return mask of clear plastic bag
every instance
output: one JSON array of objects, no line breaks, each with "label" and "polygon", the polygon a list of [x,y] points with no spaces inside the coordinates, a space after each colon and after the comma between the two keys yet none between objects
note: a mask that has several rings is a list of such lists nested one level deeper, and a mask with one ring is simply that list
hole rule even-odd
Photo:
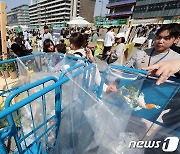
[{"label": "clear plastic bag", "polygon": [[[125,132],[130,118],[132,109],[128,107],[127,103],[122,103],[122,107],[117,107],[117,103],[114,99],[114,94],[109,94],[108,98],[109,102],[102,102],[97,99],[95,94],[93,93],[93,89],[96,84],[95,80],[96,72],[90,74],[91,83],[86,86],[86,82],[83,82],[83,76],[78,76],[78,78],[74,78],[69,82],[67,83],[66,88],[68,95],[62,97],[62,107],[63,105],[61,116],[62,117],[59,132],[56,143],[55,153],[71,154],[88,153],[108,153],[106,152],[113,153],[120,151],[128,152],[128,143],[131,139],[138,140],[139,136],[130,132]],[[142,150],[133,149],[129,151],[140,153]],[[90,81],[84,80],[88,83]],[[128,139],[125,138],[129,135]],[[88,74],[86,77],[88,78]],[[123,143],[126,142],[126,144]]]},{"label": "clear plastic bag", "polygon": [[[59,54],[39,54],[41,55],[30,57],[28,57],[24,59],[19,59],[17,62],[20,75],[21,86],[38,81],[46,77],[50,76],[54,76],[58,79],[62,71],[64,71],[69,68],[75,65],[84,62],[82,61],[81,61],[70,59],[63,55]],[[39,101],[37,100],[32,103],[32,109],[34,110],[33,114],[37,117],[35,120],[38,124],[42,122],[39,120],[42,119],[42,112],[41,114],[42,107],[42,103],[40,98]],[[53,91],[46,95],[46,100],[49,100],[46,104],[46,106],[47,114],[52,115],[54,112],[54,106],[55,98],[51,98],[54,96],[50,93],[53,93]],[[53,82],[49,82],[44,85],[44,87],[40,86],[34,88],[29,91],[29,95],[31,95],[37,92],[42,90],[45,87],[47,87],[54,83]],[[25,107],[25,112],[30,113],[29,107]],[[26,117],[27,119],[28,117],[28,113]],[[79,67],[77,70],[80,69]],[[62,89],[65,90],[66,88]]]},{"label": "clear plastic bag", "polygon": [[[137,141],[143,138],[144,135],[147,130],[146,126],[142,125],[145,123],[139,121],[139,118],[137,122],[136,123],[131,114],[132,110],[129,106],[123,99],[119,99],[119,96],[115,93],[109,93],[111,94],[106,94],[106,95],[102,102],[99,102],[85,111],[84,112],[94,132],[94,140],[92,144],[88,147],[88,151],[91,151],[96,149],[95,153],[99,154],[120,153],[126,153],[130,154],[132,153],[136,153],[138,154],[143,153],[143,149],[131,149],[128,147],[131,140],[133,140]],[[136,127],[136,129],[133,128],[134,124]],[[137,129],[138,131],[135,130]]]},{"label": "clear plastic bag", "polygon": [[96,103],[95,94],[93,91],[95,84],[94,80],[95,76],[95,72],[96,68],[95,67],[90,69],[82,74],[74,78],[70,76],[68,76],[72,79],[62,86],[62,104],[61,122],[57,138],[56,144],[55,153],[64,153],[62,154],[71,153],[83,153],[88,146],[91,142],[92,140],[93,132],[83,112],[83,111],[87,109],[91,106]]},{"label": "clear plastic bag", "polygon": [[106,95],[110,93],[115,93],[119,100],[124,100],[133,110],[133,114],[150,121],[155,122],[161,113],[171,100],[174,95],[175,95],[179,88],[179,84],[170,82],[167,82],[159,86],[156,85],[156,79],[148,78],[146,76],[136,72],[132,72],[124,70],[111,68],[113,69],[108,70],[106,78],[104,80],[105,82],[108,86],[107,90],[101,94],[102,101],[106,99]]},{"label": "clear plastic bag", "polygon": [[[18,61],[17,61],[20,79],[20,85],[25,85],[33,82],[48,76],[54,76],[58,78],[59,78],[60,74],[64,71],[71,67],[81,63],[84,63],[84,61],[80,59],[81,60],[70,58],[65,55],[60,54],[56,53],[51,53],[49,54],[41,54],[36,56],[30,57],[28,57],[24,59],[18,59]],[[83,68],[81,67],[77,68],[79,69]]]},{"label": "clear plastic bag", "polygon": [[[180,84],[172,81],[168,81],[164,83],[159,86],[156,85],[156,79],[152,78],[148,78],[140,73],[127,70],[123,69],[110,68],[106,73],[107,73],[106,77],[104,81],[108,86],[106,92],[102,91],[101,97],[102,101],[112,104],[112,102],[109,96],[114,99],[115,105],[118,107],[122,107],[122,103],[125,103],[131,110],[132,108],[132,113],[125,132],[133,132],[137,136],[139,141],[153,141],[157,139],[159,133],[159,137],[163,142],[166,137],[174,135],[174,136],[179,137],[180,128],[179,125],[179,113],[180,109],[178,104],[179,96],[179,92]],[[154,153],[155,149],[152,148],[150,153]],[[162,146],[161,144],[160,149],[162,153]],[[145,149],[145,153],[149,150]]]},{"label": "clear plastic bag", "polygon": [[[19,72],[20,74],[21,86],[38,81],[46,77],[50,76],[54,76],[58,79],[61,73],[62,72],[71,67],[77,64],[82,63],[83,63],[83,61],[73,60],[61,55],[57,54],[53,55],[54,54],[41,54],[40,56],[30,57],[27,58],[23,60],[24,59],[19,59],[17,63],[18,63]],[[54,91],[51,91],[44,96],[43,95],[44,99],[40,98],[32,102],[31,104],[27,105],[21,109],[22,111],[22,117],[23,125],[25,132],[23,133],[27,134],[34,129],[34,127],[38,126],[44,122],[43,115],[43,110],[41,109],[45,108],[47,116],[47,118],[48,118],[55,114],[55,102]],[[26,97],[38,92],[42,90],[42,89],[51,85],[55,82],[52,82],[54,81],[48,82],[43,85],[37,86],[26,93]],[[49,135],[50,138],[55,139],[55,132],[50,132]],[[36,134],[36,135],[40,134],[45,130],[43,126],[41,129],[40,128]],[[32,140],[34,140],[33,136],[29,138],[28,139],[27,143],[30,144]],[[37,118],[33,119],[34,125],[35,126],[32,125],[32,117],[36,117]],[[66,86],[64,85],[62,90],[66,90]],[[47,103],[43,104],[43,102],[45,99]],[[63,95],[67,95],[67,93],[63,92]],[[78,79],[82,81],[83,80],[79,77]],[[76,71],[79,69],[83,69],[81,68],[77,68]],[[48,125],[50,124],[49,122]]]},{"label": "clear plastic bag", "polygon": [[[30,56],[22,59],[18,58],[17,57],[17,62],[19,75],[19,79],[20,81],[19,85],[22,86],[27,84],[32,83],[31,78],[32,78],[31,76],[35,73],[44,72],[48,73],[46,72],[52,72],[51,69],[50,65],[48,61],[48,58],[46,54],[39,54],[41,55],[34,56]],[[36,82],[38,80],[37,78]]]}]

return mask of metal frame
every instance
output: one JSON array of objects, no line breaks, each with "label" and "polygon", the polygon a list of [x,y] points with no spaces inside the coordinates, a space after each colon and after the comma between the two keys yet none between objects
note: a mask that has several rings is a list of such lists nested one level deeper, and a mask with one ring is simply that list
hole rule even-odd
[{"label": "metal frame", "polygon": [[[18,90],[12,92],[7,98],[5,104],[5,110],[1,111],[0,112],[0,119],[7,116],[7,119],[10,125],[2,130],[0,132],[0,145],[2,153],[7,153],[6,149],[4,145],[4,142],[8,136],[9,137],[14,136],[18,150],[21,153],[33,151],[37,152],[39,150],[44,153],[44,152],[48,152],[48,149],[43,150],[42,145],[38,142],[44,135],[45,137],[47,133],[54,128],[56,128],[56,136],[57,134],[59,129],[61,113],[62,111],[61,107],[62,99],[61,101],[62,91],[61,86],[65,83],[69,81],[70,80],[69,76],[65,77],[64,76],[67,71],[65,71],[62,76],[59,80],[54,77],[51,76],[46,78],[30,84],[19,88]],[[44,98],[41,102],[45,101],[45,98],[44,95],[53,90],[55,90],[55,114],[51,118],[47,119],[45,112],[45,110],[43,113],[45,121],[37,127],[32,131],[27,134],[20,139],[19,140],[18,133],[15,123],[13,119],[13,112],[17,111],[18,110],[24,106],[39,98]],[[55,83],[49,86],[44,88],[40,91],[31,95],[17,103],[11,106],[10,106],[12,99],[18,95],[19,94],[29,90],[42,84],[43,85],[47,82],[53,80]],[[36,139],[28,146],[24,149],[22,148],[21,143],[22,142],[39,129],[44,126],[46,126],[46,131],[41,134],[41,135],[37,137],[35,136]],[[71,74],[71,78],[72,78],[76,77],[94,67],[93,63],[87,66],[84,65],[86,64],[80,64],[77,66],[72,67],[74,68],[69,68],[69,72],[78,68],[78,66],[84,66],[86,66]],[[54,117],[56,121],[51,127],[47,129],[47,123],[53,119]]]}]

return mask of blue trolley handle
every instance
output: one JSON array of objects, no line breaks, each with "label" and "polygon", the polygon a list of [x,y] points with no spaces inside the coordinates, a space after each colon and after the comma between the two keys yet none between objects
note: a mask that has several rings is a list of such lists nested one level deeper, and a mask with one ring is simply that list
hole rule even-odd
[{"label": "blue trolley handle", "polygon": [[5,63],[13,62],[19,59],[21,60],[34,57],[44,55],[45,55],[47,54],[42,52],[40,53],[34,54],[21,57],[9,59],[8,60],[0,61],[0,65],[4,64]]},{"label": "blue trolley handle", "polygon": [[63,71],[62,72],[60,75],[59,80],[63,79],[66,73],[71,72],[76,69],[81,67],[85,67],[86,65],[86,63],[80,63],[78,64],[73,66]]},{"label": "blue trolley handle", "polygon": [[98,96],[99,100],[103,90],[103,86],[105,82],[106,77],[108,70],[113,69],[117,69],[131,72],[132,74],[132,72],[137,74],[141,74],[146,76],[148,72],[147,71],[131,68],[130,68],[122,66],[114,65],[110,65],[110,66],[106,68],[103,74],[101,82],[99,87]]},{"label": "blue trolley handle", "polygon": [[[11,106],[10,105],[11,102],[14,97],[23,92],[33,88],[46,82],[50,81],[54,81],[56,83],[58,81],[56,77],[51,76],[46,78],[45,78],[41,80],[25,86],[18,89],[17,90],[10,93],[5,102],[5,109],[1,111],[0,112],[0,119],[6,116],[7,116],[9,123],[9,124],[13,124],[13,118],[10,114],[15,111],[27,104],[31,101],[36,99],[38,97],[43,95],[40,95],[41,91],[37,92],[39,93],[37,95],[36,93],[31,96],[30,95],[31,100],[26,100],[29,98],[25,98],[25,100],[20,101],[20,103],[15,104]],[[7,128],[6,132],[0,131],[0,145],[1,153],[7,153],[6,149],[4,145],[3,141],[10,133],[11,135],[11,128]],[[18,149],[22,150],[18,143],[17,144]],[[9,127],[16,127],[13,125]],[[33,96],[35,95],[36,97]],[[15,138],[17,137],[16,135]],[[13,131],[15,131],[14,129]]]},{"label": "blue trolley handle", "polygon": [[57,82],[58,81],[56,77],[52,76],[48,76],[50,77],[47,77],[43,79],[32,83],[22,87],[11,93],[9,95],[6,100],[5,105],[5,109],[10,106],[10,103],[15,96],[21,93],[33,88],[42,84],[46,82],[51,81]]},{"label": "blue trolley handle", "polygon": [[131,72],[143,74],[141,75],[147,75],[148,72],[143,70],[131,68],[122,66],[115,65],[111,65],[110,64],[109,69],[111,68],[118,69]]},{"label": "blue trolley handle", "polygon": [[[34,54],[21,57],[9,59],[7,60],[0,61],[0,65],[7,63],[15,62],[21,60],[34,57],[43,55],[47,56],[47,54],[42,52],[40,53]],[[0,93],[0,95],[3,95],[9,91],[8,89],[8,91]],[[8,87],[7,83],[7,79],[5,77],[5,82],[7,87]]]},{"label": "blue trolley handle", "polygon": [[66,54],[58,53],[55,52],[55,54],[54,52],[52,56],[56,56],[57,54],[57,56],[66,57],[70,59],[78,60],[82,60],[86,62],[87,62],[89,61],[85,58],[75,56]]},{"label": "blue trolley handle", "polygon": [[[15,111],[24,106],[30,102],[33,101],[43,95],[59,86],[66,82],[70,80],[70,78],[68,77],[66,77],[61,80],[57,80],[57,78],[56,78],[52,76],[45,78],[41,80],[30,84],[23,87],[20,87],[17,91],[13,91],[7,98],[5,103],[6,109],[1,111],[0,112],[0,119]],[[20,93],[21,93],[27,90],[50,80],[54,80],[55,82],[55,83],[51,85],[36,93],[35,93],[31,96],[30,96],[24,100],[22,100],[18,103],[11,106],[8,106],[13,98]],[[91,65],[89,65],[83,69],[78,71],[74,73],[72,73],[72,77],[75,77],[81,74],[94,66],[92,63]]]},{"label": "blue trolley handle", "polygon": [[[0,111],[0,119],[15,111],[24,106],[30,102],[33,101],[39,97],[56,88],[57,87],[70,80],[70,78],[68,77],[66,77],[61,80],[57,80],[57,78],[56,78],[52,76],[48,77],[39,81],[35,82],[20,88],[16,91],[13,91],[7,98],[5,104],[5,110]],[[45,82],[49,81],[51,80],[55,81],[55,83],[49,86],[38,92],[33,94],[27,98],[26,98],[18,103],[11,106],[9,106],[10,103],[13,98],[20,93],[21,93],[36,86],[44,83]],[[94,66],[95,65],[91,64],[89,65],[83,69],[79,70],[76,72],[71,74],[72,77],[75,77],[83,73]]]}]

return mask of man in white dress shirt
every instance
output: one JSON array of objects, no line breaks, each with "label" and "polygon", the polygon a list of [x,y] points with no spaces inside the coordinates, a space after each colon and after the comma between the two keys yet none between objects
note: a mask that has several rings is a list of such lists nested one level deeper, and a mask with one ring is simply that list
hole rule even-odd
[{"label": "man in white dress shirt", "polygon": [[45,40],[48,39],[53,40],[52,37],[52,36],[49,32],[48,26],[46,24],[44,27],[44,33],[42,35],[42,42],[43,44]]},{"label": "man in white dress shirt", "polygon": [[105,54],[112,49],[111,48],[114,42],[114,36],[113,27],[109,27],[111,28],[108,28],[108,32],[106,34],[104,44],[104,48],[102,56],[102,59],[106,59],[107,55]]}]

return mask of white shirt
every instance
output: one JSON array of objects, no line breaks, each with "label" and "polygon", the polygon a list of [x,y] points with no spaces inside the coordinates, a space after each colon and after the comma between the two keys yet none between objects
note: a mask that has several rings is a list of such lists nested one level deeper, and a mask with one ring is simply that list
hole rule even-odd
[{"label": "white shirt", "polygon": [[10,50],[12,43],[10,39],[9,38],[8,41],[6,42],[7,44],[7,46]]},{"label": "white shirt", "polygon": [[146,49],[145,51],[141,50],[137,50],[137,51],[133,53],[132,57],[127,61],[125,65],[128,67],[132,67],[137,68],[147,67],[149,63],[149,67],[150,66],[159,62],[171,60],[180,59],[180,54],[179,54],[174,51],[170,49],[165,53],[159,53],[155,51],[154,51],[152,55],[151,54],[153,49],[152,48],[150,49]]},{"label": "white shirt", "polygon": [[42,42],[43,42],[47,39],[49,39],[53,41],[52,36],[49,32],[47,34],[43,33],[45,34],[42,34]]},{"label": "white shirt", "polygon": [[26,31],[24,33],[23,31],[24,39],[28,40],[26,39],[30,38],[28,36],[28,34]]},{"label": "white shirt", "polygon": [[111,47],[114,42],[114,32],[113,32],[110,31],[106,33],[105,37],[104,46],[107,47]]},{"label": "white shirt", "polygon": [[74,55],[79,57],[86,58],[86,52],[82,47],[81,49],[75,50],[73,52]]},{"label": "white shirt", "polygon": [[123,43],[121,43],[117,45],[114,52],[116,52],[116,53],[118,57],[118,58],[113,64],[119,65],[122,66],[123,64],[123,60],[125,48],[125,44]]},{"label": "white shirt", "polygon": [[27,40],[26,42],[25,40],[25,44],[24,44],[26,49],[29,50],[33,49],[32,48]]}]

